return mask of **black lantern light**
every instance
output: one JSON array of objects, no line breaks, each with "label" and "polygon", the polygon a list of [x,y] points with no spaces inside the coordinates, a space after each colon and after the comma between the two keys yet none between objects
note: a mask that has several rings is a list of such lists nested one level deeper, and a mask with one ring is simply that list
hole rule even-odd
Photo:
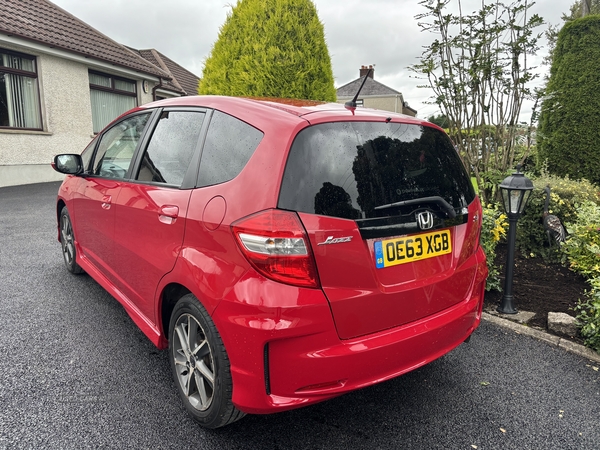
[{"label": "black lantern light", "polygon": [[533,189],[533,183],[520,172],[521,166],[519,165],[516,172],[512,175],[505,178],[499,186],[501,191],[502,196],[503,206],[508,216],[509,224],[506,271],[505,280],[504,293],[501,304],[497,309],[498,312],[505,314],[516,314],[517,312],[513,305],[513,299],[512,290],[514,266],[514,259],[516,236],[516,226],[519,218],[524,210]]}]

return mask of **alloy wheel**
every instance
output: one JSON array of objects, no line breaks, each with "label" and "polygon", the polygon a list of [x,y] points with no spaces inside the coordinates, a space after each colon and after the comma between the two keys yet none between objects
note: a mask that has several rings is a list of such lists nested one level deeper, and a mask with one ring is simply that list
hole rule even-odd
[{"label": "alloy wheel", "polygon": [[75,255],[75,251],[72,226],[68,215],[63,214],[61,218],[61,242],[63,254],[65,261],[68,266],[72,266],[74,262]]},{"label": "alloy wheel", "polygon": [[206,335],[202,327],[192,314],[182,314],[178,319],[175,326],[173,354],[178,380],[183,393],[193,408],[200,411],[206,411],[210,406],[213,399],[215,383],[215,367],[212,352]]}]

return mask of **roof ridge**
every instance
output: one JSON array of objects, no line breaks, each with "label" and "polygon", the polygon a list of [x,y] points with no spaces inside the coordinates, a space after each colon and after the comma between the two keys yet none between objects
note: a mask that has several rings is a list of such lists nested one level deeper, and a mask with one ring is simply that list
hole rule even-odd
[{"label": "roof ridge", "polygon": [[156,64],[164,65],[173,77],[177,84],[176,86],[172,81],[170,82],[171,88],[181,92],[187,95],[197,95],[199,77],[184,67],[156,49],[142,49],[137,50],[141,56]]},{"label": "roof ridge", "polygon": [[[401,92],[394,89],[368,76],[361,93],[361,97],[377,95],[403,95]],[[348,83],[336,89],[337,95],[342,97],[354,95],[356,90],[365,77],[363,76]],[[342,92],[345,91],[353,90],[353,92]],[[381,91],[379,92],[372,92],[374,91]],[[356,85],[356,89],[352,89],[355,87]]]},{"label": "roof ridge", "polygon": [[172,79],[171,78],[171,83],[176,87],[181,90],[187,94],[187,92],[182,87],[179,83],[176,78],[169,69],[168,67],[162,59],[163,55],[155,49],[151,47],[150,51],[159,64],[162,69],[171,75]]},{"label": "roof ridge", "polygon": [[[139,50],[121,43],[123,47],[138,57],[141,58],[147,63],[151,65],[158,70],[159,70],[167,74],[171,77],[173,77],[173,75],[168,69],[166,70],[149,60],[144,57],[141,53],[142,50]],[[170,78],[163,76],[160,78],[164,78],[168,80],[170,80],[173,78]]]}]

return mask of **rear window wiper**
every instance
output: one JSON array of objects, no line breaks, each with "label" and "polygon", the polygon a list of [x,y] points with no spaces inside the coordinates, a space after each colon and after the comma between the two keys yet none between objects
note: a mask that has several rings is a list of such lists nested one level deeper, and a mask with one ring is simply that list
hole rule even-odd
[{"label": "rear window wiper", "polygon": [[425,197],[411,200],[401,201],[389,204],[377,206],[373,210],[382,210],[391,208],[396,207],[407,206],[415,204],[432,203],[437,205],[447,214],[448,218],[456,218],[456,212],[452,206],[444,199],[438,196],[433,196],[431,197]]}]

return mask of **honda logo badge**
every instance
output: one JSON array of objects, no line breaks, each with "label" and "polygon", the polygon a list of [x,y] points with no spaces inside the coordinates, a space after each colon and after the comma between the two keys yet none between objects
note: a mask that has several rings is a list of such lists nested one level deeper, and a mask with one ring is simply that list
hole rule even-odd
[{"label": "honda logo badge", "polygon": [[423,230],[427,230],[432,228],[434,224],[434,217],[432,213],[428,211],[423,211],[425,212],[420,212],[416,215],[417,223],[420,229]]}]

